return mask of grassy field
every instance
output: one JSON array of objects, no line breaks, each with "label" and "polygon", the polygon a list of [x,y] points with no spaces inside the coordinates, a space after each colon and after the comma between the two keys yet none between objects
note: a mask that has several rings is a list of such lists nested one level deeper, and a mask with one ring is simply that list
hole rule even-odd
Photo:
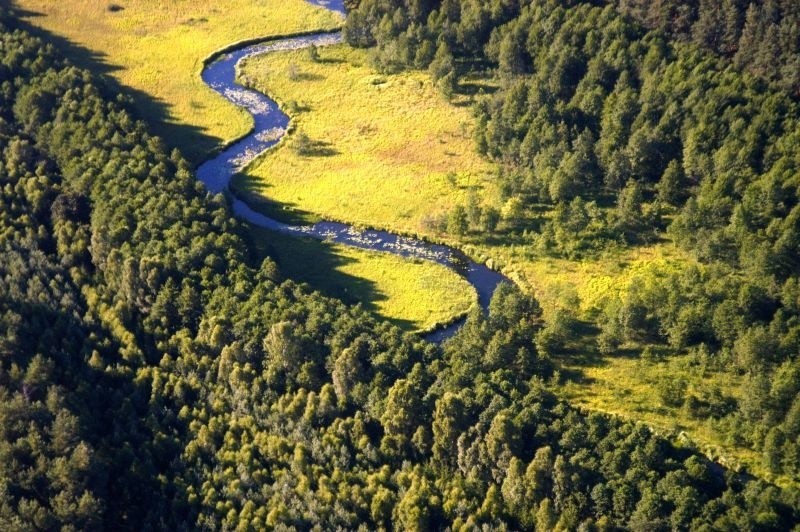
[{"label": "grassy field", "polygon": [[676,351],[664,346],[648,346],[658,355],[653,359],[641,355],[646,345],[626,344],[610,355],[601,354],[596,344],[592,322],[606,299],[621,296],[634,278],[650,272],[675,272],[693,260],[667,242],[657,245],[624,250],[618,249],[592,259],[573,261],[551,258],[528,259],[508,247],[496,247],[492,250],[524,288],[535,293],[541,302],[546,315],[558,308],[568,308],[583,325],[578,338],[570,343],[555,358],[561,373],[561,382],[552,388],[554,392],[578,406],[645,423],[682,444],[695,446],[699,451],[727,466],[736,469],[743,467],[752,474],[785,485],[797,485],[797,480],[773,475],[765,470],[761,455],[748,448],[727,440],[715,421],[703,419],[687,408],[688,402],[678,406],[665,405],[658,389],[667,381],[685,381],[685,396],[705,399],[716,394],[727,398],[742,399],[743,393],[741,377],[707,366],[714,361],[704,360],[692,352]]},{"label": "grassy field", "polygon": [[[263,195],[288,207],[333,219],[374,227],[386,227],[406,233],[433,235],[426,225],[426,220],[446,212],[456,203],[464,203],[470,188],[482,189],[480,193],[485,198],[495,197],[489,177],[494,168],[476,153],[471,135],[472,121],[469,106],[451,106],[435,91],[426,72],[409,72],[387,76],[376,75],[368,64],[366,52],[341,45],[319,49],[320,59],[314,62],[306,51],[287,52],[252,58],[243,66],[241,76],[250,84],[276,98],[294,120],[295,132],[236,181],[237,190],[246,194]],[[299,135],[306,135],[312,146],[309,154],[301,155],[292,146]]]},{"label": "grassy field", "polygon": [[201,2],[190,0],[119,0],[113,2],[98,0],[12,0],[12,5],[27,12],[26,21],[58,37],[60,46],[78,65],[109,74],[133,96],[137,110],[170,145],[178,147],[196,164],[222,142],[231,140],[247,132],[251,124],[250,117],[224,100],[204,85],[199,75],[203,59],[222,47],[243,39],[339,26],[342,22],[341,17],[302,0],[208,0]]},{"label": "grassy field", "polygon": [[797,479],[770,474],[764,467],[761,454],[747,447],[737,445],[723,438],[715,420],[696,418],[684,406],[676,407],[664,405],[656,390],[662,382],[678,378],[687,382],[687,393],[701,396],[715,389],[728,397],[741,398],[741,380],[728,374],[709,372],[690,355],[674,355],[659,361],[641,360],[635,352],[629,356],[618,356],[570,358],[561,361],[566,383],[554,387],[553,391],[578,406],[615,415],[630,420],[643,422],[680,443],[691,446],[727,467],[737,470],[743,468],[751,474],[771,481],[783,486],[797,486]]},{"label": "grassy field", "polygon": [[620,297],[632,279],[650,270],[665,272],[674,271],[692,260],[669,243],[624,250],[617,249],[595,258],[578,261],[572,261],[548,257],[531,260],[510,247],[497,246],[489,250],[477,248],[476,253],[492,253],[504,263],[511,274],[525,289],[536,294],[547,314],[559,307],[568,307],[586,326],[580,338],[566,348],[566,352],[555,357],[562,374],[562,384],[553,387],[553,391],[576,405],[646,423],[666,435],[676,436],[679,442],[696,446],[698,450],[728,466],[735,468],[744,467],[753,474],[785,484],[789,479],[773,478],[764,469],[760,454],[725,440],[713,422],[699,419],[683,406],[666,406],[657,393],[659,384],[671,379],[685,380],[687,394],[702,398],[716,390],[725,397],[742,398],[741,381],[729,374],[709,370],[691,354],[656,348],[662,355],[653,361],[641,357],[643,345],[625,345],[613,355],[600,355],[591,328],[591,323],[607,298]]},{"label": "grassy field", "polygon": [[[200,77],[203,59],[222,47],[244,39],[336,27],[343,22],[339,16],[301,0],[211,0],[204,2],[177,0],[156,2],[143,0],[120,0],[114,3],[94,0],[14,0],[14,6],[26,12],[25,19],[35,28],[48,32],[73,61],[96,72],[105,73],[128,94],[132,95],[138,113],[170,144],[178,147],[196,164],[221,144],[246,133],[251,125],[251,118],[205,86]],[[365,252],[313,241],[301,242],[270,234],[271,249],[288,274],[308,282],[315,288],[350,302],[360,302],[368,309],[410,330],[423,330],[465,312],[475,301],[475,293],[464,280],[443,267],[427,263],[415,263],[385,254]]]},{"label": "grassy field", "polygon": [[477,295],[472,287],[461,277],[446,267],[427,261],[405,259],[391,254],[363,250],[308,238],[299,238],[282,235],[261,229],[253,229],[253,240],[260,251],[274,258],[282,271],[290,272],[293,279],[304,282],[323,293],[353,304],[360,303],[365,308],[409,331],[427,331],[437,324],[446,322],[469,311],[477,302]]},{"label": "grassy field", "polygon": [[522,246],[499,242],[463,245],[466,252],[477,260],[485,262],[489,259],[526,291],[534,294],[546,310],[561,304],[566,297],[579,300],[579,307],[573,310],[582,318],[588,318],[600,308],[605,298],[620,294],[632,277],[649,268],[668,268],[672,265],[680,264],[689,259],[670,243],[664,243],[632,248],[612,248],[601,254],[580,260],[571,260],[547,256],[533,255]]},{"label": "grassy field", "polygon": [[[370,69],[364,52],[339,46],[320,50],[321,60],[314,61],[307,52],[289,52],[251,59],[240,73],[246,82],[275,97],[294,120],[294,136],[303,135],[320,147],[319,153],[303,156],[294,147],[291,137],[238,178],[239,192],[257,203],[268,197],[271,215],[280,215],[285,208],[297,218],[311,220],[319,216],[435,236],[425,225],[426,215],[444,213],[457,203],[464,203],[470,187],[479,190],[484,202],[496,204],[496,192],[487,181],[492,169],[476,157],[470,135],[470,118],[465,108],[446,103],[433,90],[424,72],[379,77]],[[675,435],[684,432],[699,449],[734,466],[745,465],[752,471],[760,472],[758,455],[722,440],[713,426],[695,418],[683,408],[665,406],[656,393],[656,384],[675,375],[686,379],[689,391],[701,394],[714,387],[729,398],[739,395],[738,384],[688,366],[686,354],[671,357],[665,361],[641,361],[641,346],[628,346],[629,356],[603,356],[598,353],[589,325],[606,298],[617,297],[635,275],[649,268],[671,269],[687,260],[670,242],[630,249],[613,248],[597,257],[580,261],[531,256],[511,239],[470,244],[466,238],[461,244],[472,257],[484,261],[490,259],[523,288],[539,297],[546,314],[564,306],[588,327],[579,342],[557,358],[565,385],[553,387],[557,393],[581,406],[648,423],[660,431]]]}]

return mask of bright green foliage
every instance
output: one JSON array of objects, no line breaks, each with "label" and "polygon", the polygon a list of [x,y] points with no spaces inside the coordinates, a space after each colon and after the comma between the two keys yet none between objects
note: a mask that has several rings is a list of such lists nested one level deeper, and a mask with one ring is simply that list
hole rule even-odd
[{"label": "bright green foliage", "polygon": [[[63,62],[42,42],[14,28],[10,18],[0,33],[0,152],[0,332],[0,529],[308,529],[321,524],[332,529],[557,528],[597,527],[643,529],[787,529],[798,520],[796,500],[763,482],[723,471],[691,450],[676,448],[647,428],[607,416],[583,413],[556,399],[542,383],[553,376],[553,362],[533,342],[543,326],[539,302],[507,284],[498,289],[485,315],[476,309],[460,332],[442,347],[430,345],[354,308],[312,293],[283,277],[271,260],[252,265],[244,251],[241,229],[220,197],[209,197],[178,153],[170,153],[124,110],[104,98],[89,74]],[[770,408],[764,398],[795,396],[793,368],[781,365],[774,382],[754,374],[752,416]],[[794,406],[782,430],[768,436],[768,466],[785,467],[784,444],[798,424]],[[759,292],[743,289],[740,303],[756,314],[762,310]],[[742,341],[743,354],[756,343]]]},{"label": "bright green foliage", "polygon": [[[412,29],[447,47],[464,79],[474,75],[468,68],[491,64],[499,90],[476,101],[476,148],[501,165],[500,188],[507,198],[501,228],[508,235],[523,232],[523,256],[547,253],[576,259],[612,246],[652,243],[665,234],[701,265],[686,264],[678,271],[636,280],[618,297],[608,297],[594,320],[599,327],[598,351],[609,355],[624,347],[659,344],[674,351],[700,350],[714,361],[712,371],[748,379],[735,409],[707,409],[691,400],[685,406],[692,416],[717,420],[731,441],[767,453],[766,436],[771,433],[768,470],[797,479],[798,439],[780,439],[774,429],[785,432],[785,419],[800,389],[800,380],[794,379],[784,400],[775,402],[767,384],[787,364],[797,364],[800,347],[800,310],[796,302],[800,256],[800,151],[800,109],[791,95],[739,71],[735,63],[796,91],[798,11],[792,1],[755,2],[751,8],[740,2],[606,2],[539,0],[477,3],[465,0],[424,3],[428,10],[385,33],[379,24],[371,37],[379,54]],[[387,10],[415,13],[410,2],[362,0],[357,11],[364,23],[381,20]],[[556,321],[537,337],[543,352],[559,350]],[[661,398],[664,405],[685,405],[682,397],[666,383]],[[644,24],[622,16],[615,6]],[[734,61],[711,55],[709,48]]]}]

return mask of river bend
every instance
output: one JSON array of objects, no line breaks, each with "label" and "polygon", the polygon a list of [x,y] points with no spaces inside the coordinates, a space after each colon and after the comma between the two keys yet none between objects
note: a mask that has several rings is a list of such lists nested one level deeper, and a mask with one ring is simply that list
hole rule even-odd
[{"label": "river bend", "polygon": [[[286,134],[290,118],[267,96],[236,83],[236,68],[240,61],[251,56],[280,51],[301,49],[314,45],[321,47],[342,42],[341,32],[327,33],[322,32],[306,36],[271,40],[242,47],[221,55],[207,65],[202,72],[204,82],[229,101],[250,113],[255,121],[252,132],[202,164],[197,171],[198,177],[212,194],[227,191],[231,178],[242,170],[259,155],[274,145]],[[280,222],[254,210],[241,200],[233,198],[233,208],[235,216],[260,227],[286,234],[327,240],[359,248],[392,253],[400,256],[432,261],[450,268],[464,277],[477,291],[479,304],[486,309],[494,291],[500,283],[509,279],[483,265],[473,262],[460,251],[449,247],[378,230],[359,230],[349,225],[326,221],[310,225],[293,225]],[[461,320],[449,326],[427,334],[426,339],[433,342],[440,342],[452,336],[463,324]],[[343,0],[308,0],[315,4],[344,14]]]}]

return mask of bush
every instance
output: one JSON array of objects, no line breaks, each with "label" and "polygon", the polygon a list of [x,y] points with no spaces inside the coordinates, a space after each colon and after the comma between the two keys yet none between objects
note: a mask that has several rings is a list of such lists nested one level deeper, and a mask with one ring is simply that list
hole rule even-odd
[{"label": "bush", "polygon": [[665,406],[676,407],[681,407],[686,399],[687,383],[683,378],[663,378],[657,385],[657,392],[660,399]]}]

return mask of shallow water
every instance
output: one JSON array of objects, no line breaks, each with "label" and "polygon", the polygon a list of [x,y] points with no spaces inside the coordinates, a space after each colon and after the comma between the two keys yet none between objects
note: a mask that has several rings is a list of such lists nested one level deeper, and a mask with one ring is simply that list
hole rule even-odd
[{"label": "shallow water", "polygon": [[326,8],[340,13],[345,14],[344,0],[306,0],[312,4]]},{"label": "shallow water", "polygon": [[[300,49],[311,45],[324,46],[342,42],[341,32],[315,34],[310,36],[276,40],[246,46],[221,56],[207,66],[201,74],[204,82],[234,104],[247,110],[253,117],[255,124],[253,131],[198,168],[197,175],[211,193],[218,193],[226,190],[232,177],[265,150],[276,144],[285,133],[290,119],[272,99],[258,92],[246,88],[236,83],[236,65],[243,59],[251,56],[278,51]],[[366,249],[393,253],[405,257],[429,260],[449,267],[464,277],[476,289],[481,307],[486,309],[494,291],[501,282],[508,281],[503,275],[485,266],[471,261],[461,252],[452,248],[377,230],[358,230],[349,225],[333,222],[322,222],[309,226],[290,225],[275,220],[255,211],[242,201],[234,198],[233,207],[236,216],[258,226],[290,235],[311,237]],[[426,339],[433,342],[441,342],[453,335],[464,323],[460,321],[427,335]],[[312,3],[344,13],[343,0],[308,0]]]}]

